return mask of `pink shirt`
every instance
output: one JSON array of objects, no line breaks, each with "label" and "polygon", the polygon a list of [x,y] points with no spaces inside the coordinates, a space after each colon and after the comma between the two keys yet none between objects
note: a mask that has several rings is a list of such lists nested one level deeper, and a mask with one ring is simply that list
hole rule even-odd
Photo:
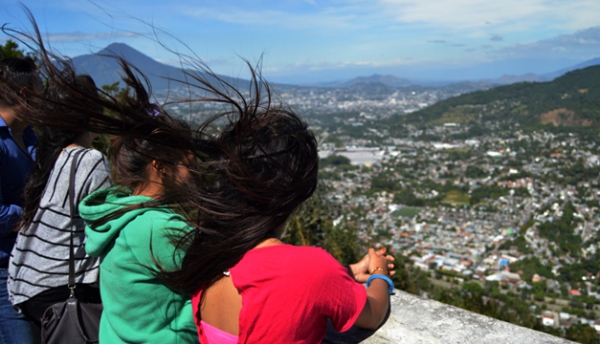
[{"label": "pink shirt", "polygon": [[[364,307],[367,298],[364,286],[354,281],[348,274],[347,269],[340,265],[332,256],[322,249],[313,247],[285,245],[276,245],[254,249],[248,252],[237,265],[230,269],[232,281],[242,297],[242,307],[239,318],[239,330],[238,343],[320,343],[327,331],[327,319],[331,318],[334,328],[339,332],[347,331],[355,322]],[[212,343],[207,340],[200,319],[195,318],[200,340],[203,344]],[[192,304],[196,315],[201,295],[201,291],[192,296]]]}]

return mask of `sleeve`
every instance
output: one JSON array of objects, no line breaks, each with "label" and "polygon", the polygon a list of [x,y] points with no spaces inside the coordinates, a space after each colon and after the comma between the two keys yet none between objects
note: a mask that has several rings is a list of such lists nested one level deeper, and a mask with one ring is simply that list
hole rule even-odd
[{"label": "sleeve", "polygon": [[318,298],[317,302],[323,309],[324,314],[329,317],[335,330],[339,332],[344,332],[350,329],[354,324],[361,313],[366,303],[367,299],[366,288],[361,284],[354,281],[348,274],[348,270],[341,265],[337,260],[327,253],[324,250],[319,263],[319,281],[316,293]]},{"label": "sleeve", "polygon": [[89,150],[83,157],[81,164],[85,165],[80,167],[86,167],[83,171],[86,175],[85,180],[79,192],[78,197],[80,203],[86,196],[95,191],[102,188],[106,188],[112,186],[113,184],[109,163],[104,155],[98,151],[94,150]]},{"label": "sleeve", "polygon": [[2,185],[0,180],[0,236],[5,236],[11,233],[19,220],[22,214],[23,209],[19,206],[14,204],[5,204],[2,194]]},{"label": "sleeve", "polygon": [[[21,207],[15,204],[6,203],[3,196],[2,184],[2,180],[0,180],[0,237],[3,237],[11,233],[17,224],[17,223],[21,217],[23,211]],[[3,145],[0,148],[0,154],[5,155],[5,149]],[[0,156],[0,161],[4,161],[3,160]],[[1,169],[4,166],[0,166]]]}]

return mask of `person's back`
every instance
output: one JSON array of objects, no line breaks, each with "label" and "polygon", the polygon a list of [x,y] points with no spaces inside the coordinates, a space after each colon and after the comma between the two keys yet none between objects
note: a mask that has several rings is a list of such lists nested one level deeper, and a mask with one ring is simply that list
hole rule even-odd
[{"label": "person's back", "polygon": [[[243,307],[239,313],[229,315],[239,319],[239,341],[243,343],[274,342],[289,343],[316,343],[322,339],[327,329],[327,319],[330,318],[336,330],[342,332],[347,330],[353,325],[360,314],[366,301],[366,289],[351,278],[346,268],[342,267],[333,257],[322,249],[311,247],[299,247],[283,244],[277,244],[253,249],[246,253],[240,262],[230,269],[230,278],[223,278],[221,283],[232,283],[241,296]],[[212,309],[204,307],[202,313],[203,324],[199,325],[199,332],[204,333],[203,325],[223,327],[223,324],[213,320],[216,312],[229,313],[230,308]],[[205,296],[208,303],[216,291],[209,289]],[[196,294],[192,301],[197,308],[202,294]],[[204,342],[214,342],[207,338]]]},{"label": "person's back", "polygon": [[[102,343],[191,343],[197,338],[194,330],[189,295],[175,293],[160,281],[156,274],[156,264],[168,270],[176,267],[175,248],[169,237],[177,232],[191,230],[186,221],[167,207],[141,207],[124,212],[101,225],[86,228],[86,249],[91,256],[102,257],[100,287],[102,291],[104,310],[101,320],[99,338]],[[130,206],[152,202],[152,198],[141,195],[133,195],[116,187],[97,191],[86,198],[80,205],[81,216],[90,224],[108,215],[115,214]]]},{"label": "person's back", "polygon": [[[20,232],[13,253],[9,270],[10,276],[8,286],[11,303],[19,307],[39,325],[43,312],[51,304],[66,300],[69,292],[67,286],[68,278],[69,250],[72,232],[75,258],[74,270],[76,275],[77,293],[79,301],[100,303],[100,296],[97,286],[99,261],[87,255],[84,248],[84,223],[77,212],[71,221],[68,191],[71,180],[69,173],[71,164],[77,164],[77,170],[74,176],[75,204],[94,190],[111,185],[110,169],[106,158],[97,150],[76,146],[64,150],[57,160],[49,176],[46,189],[40,200],[38,208],[28,228]],[[89,299],[80,293],[89,288]],[[42,273],[38,267],[45,267]],[[77,156],[77,161],[73,160]]]},{"label": "person's back", "polygon": [[[90,119],[79,111],[75,111],[53,104],[57,100],[63,100],[78,106],[82,110],[86,109],[89,99],[98,98],[93,79],[87,75],[73,75],[58,82],[48,82],[45,94],[48,98],[44,108],[59,112],[65,119],[82,125],[81,131],[38,126],[39,141],[36,147],[38,156],[24,191],[25,201],[17,241],[11,255],[8,286],[11,301],[36,327],[36,336],[40,335],[41,320],[48,307],[66,300],[69,296],[69,273],[71,246],[73,244],[75,281],[74,292],[78,301],[86,303],[100,303],[100,294],[98,286],[98,260],[87,255],[84,249],[84,225],[76,206],[80,200],[97,189],[112,185],[111,171],[107,160],[102,153],[91,148],[92,142],[96,135],[86,130]],[[72,95],[67,89],[77,90]],[[71,186],[74,192],[71,199]]]}]

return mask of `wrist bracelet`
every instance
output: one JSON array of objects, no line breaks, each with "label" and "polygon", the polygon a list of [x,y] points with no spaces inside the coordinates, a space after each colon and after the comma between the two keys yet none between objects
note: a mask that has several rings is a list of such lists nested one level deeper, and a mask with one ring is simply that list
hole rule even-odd
[{"label": "wrist bracelet", "polygon": [[394,289],[394,285],[392,280],[387,276],[379,274],[373,274],[375,275],[371,275],[367,280],[366,284],[367,288],[369,287],[372,280],[375,279],[381,279],[387,282],[389,286],[388,293],[389,295],[393,294]]},{"label": "wrist bracelet", "polygon": [[373,268],[370,272],[371,276],[374,272],[379,271],[383,271],[381,272],[386,273],[386,270],[384,268],[380,267],[375,267],[377,268]]}]

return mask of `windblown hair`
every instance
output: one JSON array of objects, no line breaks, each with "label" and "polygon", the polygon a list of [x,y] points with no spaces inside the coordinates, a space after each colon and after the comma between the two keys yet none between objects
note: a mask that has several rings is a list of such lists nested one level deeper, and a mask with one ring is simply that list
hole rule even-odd
[{"label": "windblown hair", "polygon": [[[148,181],[146,168],[153,162],[160,166],[167,173],[165,193],[152,201],[124,208],[91,224],[92,226],[99,225],[136,207],[151,207],[169,204],[177,205],[185,203],[185,197],[180,196],[191,188],[185,183],[170,183],[170,179],[175,180],[174,173],[182,162],[193,164],[196,159],[189,159],[190,153],[194,153],[193,148],[197,143],[193,136],[189,125],[172,117],[160,106],[151,102],[151,89],[147,78],[136,68],[123,59],[112,56],[121,64],[124,84],[128,92],[115,95],[95,86],[91,90],[83,89],[72,82],[75,78],[75,70],[70,59],[53,52],[45,46],[38,28],[31,13],[25,9],[33,25],[33,35],[21,32],[9,31],[14,36],[24,37],[25,44],[37,53],[41,72],[52,92],[37,93],[29,90],[23,90],[26,100],[19,104],[27,108],[27,119],[31,124],[52,130],[75,131],[89,131],[99,134],[115,135],[108,152],[108,157],[112,164],[115,181],[124,191],[129,192]],[[97,95],[90,97],[90,91]]]},{"label": "windblown hair", "polygon": [[[248,91],[243,92],[215,74],[201,61],[195,61],[196,72],[187,71],[184,80],[169,79],[171,84],[194,88],[205,97],[195,99],[181,99],[181,103],[208,102],[219,104],[223,110],[206,121],[193,131],[169,115],[164,108],[150,105],[148,81],[139,70],[123,59],[119,59],[122,69],[123,80],[129,91],[119,99],[99,89],[101,97],[88,100],[105,111],[83,109],[66,102],[39,96],[40,103],[30,120],[35,123],[78,130],[84,129],[77,122],[64,119],[53,108],[57,106],[79,110],[91,119],[86,130],[116,135],[110,154],[117,184],[132,188],[146,180],[144,167],[154,160],[173,172],[184,162],[190,173],[192,180],[165,184],[165,193],[152,204],[170,205],[192,215],[188,219],[196,229],[178,238],[177,246],[185,252],[180,269],[173,271],[160,270],[158,274],[171,288],[188,293],[210,286],[223,276],[222,272],[234,266],[250,250],[279,231],[294,210],[312,195],[317,185],[318,157],[316,139],[306,124],[292,110],[274,101],[269,85],[260,75],[260,67],[254,68],[248,63],[251,75]],[[36,32],[35,40],[41,57],[43,72],[52,83],[60,86],[68,92],[77,93],[60,71],[69,70],[70,60],[48,53],[32,18]],[[161,113],[154,117],[155,110]]]},{"label": "windblown hair", "polygon": [[293,112],[279,104],[271,103],[272,95],[268,85],[254,69],[250,68],[252,74],[250,98],[246,99],[241,93],[221,79],[221,84],[231,92],[232,96],[207,83],[203,83],[205,89],[211,92],[222,103],[230,106],[231,110],[218,115],[231,120],[217,135],[209,138],[202,149],[207,161],[204,182],[199,184],[199,193],[195,200],[200,210],[196,223],[198,230],[192,233],[185,247],[185,255],[180,270],[163,273],[162,278],[173,288],[188,293],[192,293],[202,287],[207,287],[222,278],[223,272],[235,265],[247,252],[269,237],[273,237],[297,207],[312,195],[317,185],[318,157],[316,140],[306,124]]},{"label": "windblown hair", "polygon": [[[22,231],[26,232],[33,220],[38,208],[49,178],[58,157],[64,148],[73,143],[89,124],[89,118],[77,115],[72,109],[54,106],[57,113],[62,112],[63,117],[79,122],[82,130],[70,130],[58,127],[38,127],[38,141],[36,147],[36,159],[24,190],[25,200],[20,226]],[[73,105],[78,104],[87,105],[93,107],[93,100],[98,97],[95,83],[89,75],[78,75],[70,82],[73,87],[83,93],[72,94],[52,83],[48,87],[46,91],[46,97],[62,102],[67,102]]]},{"label": "windblown hair", "polygon": [[21,100],[18,93],[25,88],[34,91],[40,91],[42,86],[41,80],[37,74],[35,63],[31,58],[26,58],[22,59],[18,58],[5,58],[0,61],[0,105],[11,107],[19,104]]}]

